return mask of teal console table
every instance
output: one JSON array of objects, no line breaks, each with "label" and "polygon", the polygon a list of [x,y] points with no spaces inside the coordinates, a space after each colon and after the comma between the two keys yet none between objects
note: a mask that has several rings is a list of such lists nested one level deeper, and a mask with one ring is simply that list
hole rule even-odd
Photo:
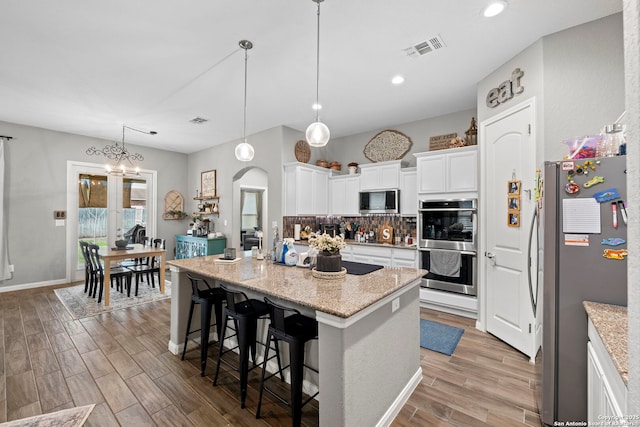
[{"label": "teal console table", "polygon": [[226,237],[217,238],[195,237],[184,235],[176,235],[176,254],[175,259],[183,259],[209,255],[222,254],[226,246]]}]

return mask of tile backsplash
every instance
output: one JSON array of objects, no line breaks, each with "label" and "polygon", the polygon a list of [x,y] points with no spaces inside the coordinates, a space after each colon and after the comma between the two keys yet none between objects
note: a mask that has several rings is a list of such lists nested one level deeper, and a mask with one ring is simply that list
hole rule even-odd
[{"label": "tile backsplash", "polygon": [[287,216],[283,217],[283,228],[282,233],[283,237],[294,238],[294,224],[300,224],[303,231],[306,226],[310,226],[312,231],[319,231],[321,224],[333,224],[350,223],[353,231],[361,230],[366,232],[373,231],[377,239],[379,230],[382,225],[389,224],[393,229],[394,237],[404,237],[408,235],[416,237],[416,217],[395,215],[376,214],[349,217],[347,216]]}]

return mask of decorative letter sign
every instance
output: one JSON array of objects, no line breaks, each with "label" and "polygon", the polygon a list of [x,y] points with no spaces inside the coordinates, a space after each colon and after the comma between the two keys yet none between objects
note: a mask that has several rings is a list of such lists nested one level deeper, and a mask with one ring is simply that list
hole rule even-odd
[{"label": "decorative letter sign", "polygon": [[520,95],[524,90],[524,86],[522,86],[520,81],[524,74],[518,67],[512,73],[511,79],[501,83],[499,87],[491,89],[488,93],[486,99],[486,105],[491,108],[495,108],[500,104],[512,99],[514,95]]}]

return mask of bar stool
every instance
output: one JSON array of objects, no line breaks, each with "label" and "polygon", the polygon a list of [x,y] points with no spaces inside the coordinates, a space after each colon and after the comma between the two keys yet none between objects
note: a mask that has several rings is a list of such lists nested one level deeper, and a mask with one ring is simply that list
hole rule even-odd
[{"label": "bar stool", "polygon": [[[255,418],[260,418],[262,397],[265,390],[292,409],[292,426],[297,427],[301,425],[302,407],[318,395],[318,391],[303,403],[302,400],[303,368],[307,367],[317,373],[317,370],[304,364],[305,352],[305,346],[308,341],[318,338],[318,324],[315,319],[302,315],[298,310],[282,306],[264,298],[266,303],[270,310],[270,324],[267,338],[265,360],[263,367],[258,405]],[[289,356],[290,364],[265,378],[266,368],[266,362],[272,338],[276,342],[281,339],[289,344]],[[290,396],[289,402],[264,385],[266,380],[280,373],[282,378],[282,370],[290,368],[291,379]],[[286,313],[292,313],[287,316]]]},{"label": "bar stool", "polygon": [[[201,376],[204,376],[207,361],[209,337],[211,322],[212,306],[215,310],[217,334],[220,343],[222,342],[220,339],[221,333],[222,305],[225,298],[225,291],[217,287],[211,287],[205,279],[194,277],[189,274],[187,274],[192,286],[192,294],[186,330],[184,347],[182,354],[182,359],[184,361],[189,335],[200,330],[200,337],[201,359],[200,363],[201,369]],[[200,304],[201,308],[200,313],[200,329],[190,330],[191,323],[194,310],[196,304]],[[204,284],[206,288],[201,288],[200,283]]]},{"label": "bar stool", "polygon": [[[249,371],[259,366],[255,362],[256,350],[257,321],[261,318],[265,318],[269,312],[268,306],[263,302],[256,299],[249,299],[244,292],[230,290],[221,284],[220,286],[226,293],[226,304],[222,321],[222,330],[219,342],[219,349],[217,365],[213,385],[216,386],[220,368],[221,361],[235,369],[232,364],[222,358],[224,354],[237,349],[239,350],[239,370],[240,376],[241,408],[245,408],[248,378]],[[233,337],[237,336],[238,346],[223,351],[224,340]],[[228,319],[232,319],[235,325],[235,335],[226,336]],[[276,341],[276,354],[279,371],[282,371],[279,354]],[[253,361],[253,366],[249,369],[249,352]],[[267,352],[269,351],[265,350],[265,361]]]}]

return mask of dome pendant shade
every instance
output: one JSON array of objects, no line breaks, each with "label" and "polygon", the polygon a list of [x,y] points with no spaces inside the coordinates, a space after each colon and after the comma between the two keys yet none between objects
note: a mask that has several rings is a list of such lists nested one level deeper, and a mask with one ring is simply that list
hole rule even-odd
[{"label": "dome pendant shade", "polygon": [[321,147],[325,146],[328,142],[330,138],[330,130],[323,122],[318,121],[309,125],[306,131],[306,139],[310,146],[315,147]]},{"label": "dome pendant shade", "polygon": [[249,161],[253,160],[255,152],[254,148],[246,141],[246,140],[236,146],[235,151],[235,155],[238,160],[243,161]]}]

